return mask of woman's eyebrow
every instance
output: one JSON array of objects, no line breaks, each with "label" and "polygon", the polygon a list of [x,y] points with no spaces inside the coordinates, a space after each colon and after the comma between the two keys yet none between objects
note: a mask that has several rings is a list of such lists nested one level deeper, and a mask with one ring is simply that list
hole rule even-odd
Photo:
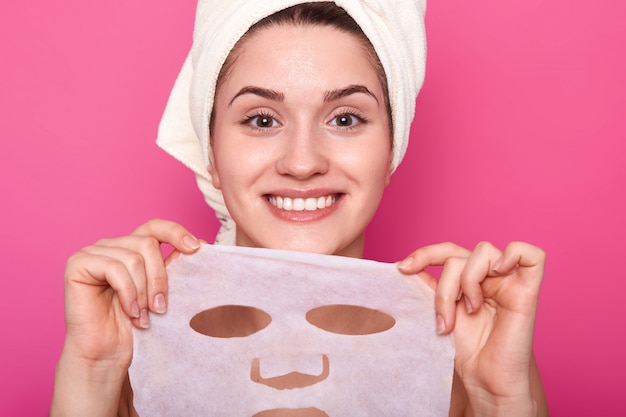
[{"label": "woman's eyebrow", "polygon": [[239,92],[234,95],[229,104],[229,108],[237,97],[247,94],[252,94],[271,100],[280,102],[284,101],[284,94],[273,90],[260,87],[251,86],[247,86],[242,88]]},{"label": "woman's eyebrow", "polygon": [[344,88],[328,91],[324,95],[324,101],[327,102],[335,101],[353,94],[360,93],[366,94],[370,96],[375,99],[378,104],[378,100],[376,97],[368,88],[363,85],[351,85]]}]

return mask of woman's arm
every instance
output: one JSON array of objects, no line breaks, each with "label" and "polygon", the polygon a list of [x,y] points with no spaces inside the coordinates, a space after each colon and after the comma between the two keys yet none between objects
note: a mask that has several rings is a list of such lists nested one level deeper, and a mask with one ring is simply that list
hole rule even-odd
[{"label": "woman's arm", "polygon": [[67,264],[64,281],[66,334],[63,350],[56,369],[54,391],[50,417],[114,416],[126,408],[129,398],[127,390],[123,390],[133,351],[132,327],[149,328],[149,313],[165,313],[167,296],[167,277],[160,247],[160,243],[170,243],[178,252],[191,253],[199,248],[199,243],[184,227],[172,222],[156,219],[144,224],[129,236],[102,240],[91,246],[84,248],[70,257]]}]

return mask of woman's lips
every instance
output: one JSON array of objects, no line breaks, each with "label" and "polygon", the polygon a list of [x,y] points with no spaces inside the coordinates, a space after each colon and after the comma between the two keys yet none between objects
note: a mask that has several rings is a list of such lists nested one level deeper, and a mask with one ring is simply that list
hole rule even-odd
[{"label": "woman's lips", "polygon": [[328,216],[336,210],[339,202],[344,194],[327,194],[318,196],[300,197],[289,197],[271,194],[266,194],[265,198],[272,214],[282,220],[299,223],[316,221]]}]

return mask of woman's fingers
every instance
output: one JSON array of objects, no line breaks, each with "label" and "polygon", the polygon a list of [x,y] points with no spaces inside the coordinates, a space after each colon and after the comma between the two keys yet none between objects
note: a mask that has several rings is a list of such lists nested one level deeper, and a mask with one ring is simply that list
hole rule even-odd
[{"label": "woman's fingers", "polygon": [[[164,262],[165,266],[169,265],[170,263],[179,257],[181,253],[177,250],[173,250],[166,258]],[[209,244],[206,240],[202,239],[198,239],[198,241],[202,244]]]},{"label": "woman's fingers", "polygon": [[[467,258],[472,252],[456,244],[447,242],[426,246],[418,249],[411,254],[398,264],[399,270],[406,274],[420,273],[420,275],[427,274],[424,279],[435,292],[436,327],[438,334],[447,334],[453,330],[456,320],[456,306],[461,290],[460,277]],[[429,266],[443,266],[440,276],[437,281],[423,270]]]},{"label": "woman's fingers", "polygon": [[[161,219],[152,219],[142,225],[133,232],[131,236],[143,237],[137,249],[143,254],[146,261],[147,293],[150,311],[158,313],[165,313],[167,309],[167,276],[165,270],[165,264],[179,253],[194,253],[200,246],[200,242],[187,229],[175,222]],[[160,249],[160,243],[170,244],[175,249],[164,263]]]},{"label": "woman's fingers", "polygon": [[[515,274],[515,284],[517,297],[513,299],[508,299],[507,302],[517,306],[521,310],[530,313],[535,310],[544,274],[545,262],[546,255],[543,250],[535,246],[521,242],[511,242],[503,251],[502,258],[498,260],[494,266],[494,272],[503,276]],[[526,299],[526,303],[522,302]]]},{"label": "woman's fingers", "polygon": [[[181,252],[175,249],[167,256],[164,262],[165,266],[169,265],[169,264],[180,256]],[[197,239],[200,244],[208,244],[210,243],[203,239]]]},{"label": "woman's fingers", "polygon": [[152,219],[142,225],[133,232],[132,235],[139,236],[146,236],[155,238],[159,243],[167,243],[171,245],[177,250],[183,253],[193,253],[200,247],[200,243],[197,238],[190,233],[186,228],[172,221],[160,219]]},{"label": "woman's fingers", "polygon": [[443,267],[436,290],[435,299],[436,320],[437,333],[444,334],[451,332],[454,328],[456,320],[456,306],[461,294],[461,285],[460,280],[461,274],[465,266],[467,259],[459,257],[450,257],[444,263]]},{"label": "woman's fingers", "polygon": [[85,249],[95,255],[108,256],[121,262],[126,268],[128,275],[135,285],[137,296],[136,301],[140,312],[138,318],[132,322],[139,327],[146,328],[150,326],[149,312],[160,313],[165,313],[167,309],[167,275],[161,249],[161,243],[166,243],[171,245],[175,248],[174,253],[191,253],[198,249],[200,245],[199,241],[184,227],[174,222],[158,219],[149,221],[134,231],[131,235],[119,238],[99,240],[95,245]]},{"label": "woman's fingers", "polygon": [[398,267],[401,272],[408,274],[414,274],[421,271],[428,266],[442,266],[448,258],[455,257],[459,258],[468,257],[472,253],[468,250],[454,243],[446,242],[422,247],[413,252],[402,261],[398,263]]},{"label": "woman's fingers", "polygon": [[[153,237],[129,236],[123,239],[132,243],[132,247],[136,252],[140,254],[144,261],[143,265],[145,276],[143,283],[145,290],[147,305],[150,311],[161,314],[166,312],[167,278],[164,262],[162,256],[160,242]],[[144,318],[142,313],[142,320]]]},{"label": "woman's fingers", "polygon": [[[110,279],[113,276],[119,279],[126,279],[131,282],[135,290],[135,305],[139,312],[138,315],[134,313],[130,316],[133,320],[134,325],[141,328],[148,328],[150,324],[148,311],[149,309],[149,301],[147,283],[147,265],[144,253],[122,246],[107,246],[108,241],[104,240],[84,249],[84,251],[94,256],[94,258],[105,258],[110,260],[111,268],[111,272],[106,271],[104,277],[109,285],[121,296],[117,290],[111,283]],[[127,243],[133,237],[126,237],[115,240]]]},{"label": "woman's fingers", "polygon": [[[498,273],[508,273],[518,267],[530,272],[539,272],[542,277],[545,263],[546,255],[542,249],[530,244],[522,242],[510,242],[503,252],[501,259],[498,260],[493,267],[493,270]],[[532,275],[534,278],[537,274]]]},{"label": "woman's fingers", "polygon": [[483,288],[480,286],[487,277],[501,275],[493,271],[493,266],[502,256],[502,252],[490,243],[486,242],[481,242],[476,245],[474,250],[469,257],[460,278],[464,301],[466,309],[469,314],[479,309],[482,305],[484,299]]},{"label": "woman's fingers", "polygon": [[[500,278],[514,273],[520,268],[543,268],[545,255],[542,250],[531,245],[519,242],[514,242],[508,245],[505,251],[501,251],[490,243],[486,242],[481,242],[471,251],[452,243],[444,243],[431,245],[419,248],[397,265],[400,271],[407,274],[411,274],[421,272],[429,266],[443,266],[442,271],[435,287],[432,278],[428,280],[431,287],[436,288],[436,306],[438,331],[449,333],[454,327],[456,315],[456,305],[458,301],[462,302],[466,311],[470,314],[478,310],[482,306],[485,296],[485,289],[483,285],[488,278]],[[500,280],[496,279],[492,284],[496,285]]]},{"label": "woman's fingers", "polygon": [[137,288],[139,306],[141,315],[139,320],[140,326],[145,328],[149,327],[149,318],[148,311],[164,313],[166,309],[165,297],[167,293],[167,281],[165,269],[161,253],[160,242],[152,237],[136,236],[132,235],[114,239],[102,239],[89,249],[96,254],[99,249],[100,253],[115,257],[125,264]]},{"label": "woman's fingers", "polygon": [[[86,285],[90,288],[96,286],[111,287],[117,294],[122,309],[127,316],[133,319],[139,319],[140,315],[136,286],[125,264],[116,258],[104,255],[96,255],[86,248],[74,254],[68,259],[65,277],[66,283],[66,287],[71,288],[66,282],[73,281],[79,284],[83,287]],[[88,303],[92,301],[83,297],[79,297],[73,302],[78,303]],[[68,321],[72,321],[73,317],[68,317]],[[66,294],[66,296],[71,296],[71,294]]]}]

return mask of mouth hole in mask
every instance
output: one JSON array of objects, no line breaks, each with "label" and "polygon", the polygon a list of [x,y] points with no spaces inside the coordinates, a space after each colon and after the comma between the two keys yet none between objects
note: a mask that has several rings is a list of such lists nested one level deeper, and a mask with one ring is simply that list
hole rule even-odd
[{"label": "mouth hole in mask", "polygon": [[271,316],[264,311],[254,307],[239,305],[224,305],[205,310],[195,315],[190,321],[190,326],[194,331],[207,336],[219,338],[225,338],[244,337],[249,336],[262,330],[268,326],[272,321]]},{"label": "mouth hole in mask", "polygon": [[263,411],[255,414],[251,417],[328,417],[328,414],[323,411],[316,408],[300,408],[298,409],[276,409]]},{"label": "mouth hole in mask", "polygon": [[350,305],[337,304],[318,307],[307,312],[306,317],[307,321],[313,325],[321,329],[332,333],[344,335],[366,335],[384,332],[392,328],[395,324],[395,319],[387,313],[365,307]]}]

